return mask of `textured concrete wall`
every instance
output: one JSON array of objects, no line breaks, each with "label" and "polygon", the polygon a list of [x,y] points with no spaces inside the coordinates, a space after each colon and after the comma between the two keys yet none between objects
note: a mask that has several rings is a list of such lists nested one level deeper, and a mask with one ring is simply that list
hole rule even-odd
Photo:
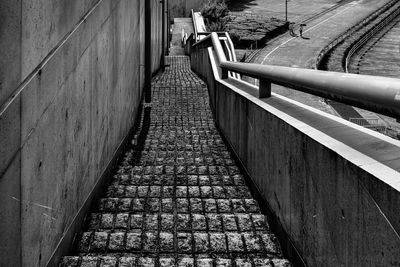
[{"label": "textured concrete wall", "polygon": [[400,188],[399,184],[400,170],[400,142],[351,124],[343,120],[297,104],[280,97],[274,96],[268,99],[257,99],[258,89],[233,80],[228,81],[215,80],[216,70],[210,67],[204,55],[213,56],[208,51],[195,49],[192,55],[192,68],[204,78],[213,90],[209,90],[218,127],[237,155],[289,238],[301,255],[308,266],[396,266],[400,264],[400,239],[398,234],[400,230],[400,217],[398,211],[400,203]]},{"label": "textured concrete wall", "polygon": [[[0,198],[0,266],[45,266],[55,249],[112,158],[117,148],[132,126],[141,97],[144,79],[144,0],[7,0],[0,3]],[[158,0],[153,0],[152,18],[153,26],[152,38],[153,46],[153,72],[159,68],[161,55],[161,5]]]},{"label": "textured concrete wall", "polygon": [[208,2],[208,0],[169,0],[169,5],[170,19],[173,20],[173,18],[185,17],[189,17],[191,13],[191,8],[195,11],[200,11],[200,10],[204,4]]},{"label": "textured concrete wall", "polygon": [[[400,217],[392,207],[400,204],[400,192],[351,161],[341,156],[341,148],[334,149],[327,147],[325,142],[307,134],[314,127],[299,129],[256,104],[232,91],[229,87],[218,83],[216,104],[217,121],[221,130],[241,160],[255,183],[304,259],[309,266],[394,266],[400,264],[400,239],[398,235]],[[362,140],[365,136],[352,132],[353,138]],[[338,127],[337,130],[348,134],[350,129],[343,129]],[[354,160],[362,156],[353,153]],[[286,112],[285,106],[281,111]]]}]

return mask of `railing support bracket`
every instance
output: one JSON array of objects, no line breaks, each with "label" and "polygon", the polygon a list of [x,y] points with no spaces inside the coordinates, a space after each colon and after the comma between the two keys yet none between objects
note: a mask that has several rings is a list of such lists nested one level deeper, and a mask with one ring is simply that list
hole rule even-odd
[{"label": "railing support bracket", "polygon": [[221,79],[228,79],[228,73],[229,73],[227,69],[223,68],[221,70]]},{"label": "railing support bracket", "polygon": [[259,82],[259,98],[266,98],[271,97],[271,82],[269,80],[265,79],[260,79]]}]

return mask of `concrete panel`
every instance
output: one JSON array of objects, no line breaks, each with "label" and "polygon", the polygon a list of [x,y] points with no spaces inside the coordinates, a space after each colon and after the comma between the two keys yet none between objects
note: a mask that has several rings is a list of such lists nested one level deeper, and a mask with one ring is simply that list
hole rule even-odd
[{"label": "concrete panel", "polygon": [[8,108],[3,111],[0,115],[0,177],[4,174],[18,152],[20,148],[20,130],[21,132],[20,121],[21,123],[20,114],[21,102],[18,96],[9,106]]},{"label": "concrete panel", "polygon": [[21,241],[20,222],[20,208],[21,206],[20,185],[20,111],[21,105],[19,96],[10,104],[8,109],[3,110],[0,116],[0,229],[3,229],[0,232],[0,266],[20,266]]},{"label": "concrete panel", "polygon": [[20,211],[21,204],[20,201],[20,154],[18,153],[14,158],[0,178],[0,229],[3,229],[0,232],[0,266],[21,266],[20,258],[21,246]]},{"label": "concrete panel", "polygon": [[82,17],[96,2],[92,0],[22,0],[22,8],[21,12],[22,16],[22,63],[22,80],[36,68],[36,67],[52,50],[74,27]]},{"label": "concrete panel", "polygon": [[20,81],[21,57],[21,44],[20,40],[21,30],[21,0],[2,0],[0,3],[0,73],[0,108],[4,103],[10,97]]},{"label": "concrete panel", "polygon": [[27,136],[35,127],[43,113],[56,98],[60,88],[64,84],[70,73],[74,71],[82,55],[86,50],[99,30],[101,26],[107,18],[105,15],[110,13],[110,5],[102,4],[103,8],[95,9],[87,20],[78,27],[72,35],[66,40],[62,47],[59,47],[57,53],[51,56],[39,72],[37,72],[33,79],[26,87],[23,91],[23,108],[22,140],[26,140]]}]

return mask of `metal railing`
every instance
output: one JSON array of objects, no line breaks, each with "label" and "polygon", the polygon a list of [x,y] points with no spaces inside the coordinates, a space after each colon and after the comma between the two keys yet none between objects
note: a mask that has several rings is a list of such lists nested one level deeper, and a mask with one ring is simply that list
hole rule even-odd
[{"label": "metal railing", "polygon": [[194,11],[195,10],[191,9],[191,14],[193,23],[194,31],[194,36],[196,41],[198,41],[198,38],[197,40],[198,36],[197,25],[197,21],[195,17]]},{"label": "metal railing", "polygon": [[271,83],[285,86],[300,91],[354,106],[400,119],[400,80],[391,78],[363,75],[323,71],[308,69],[264,65],[248,63],[228,62],[219,37],[217,33],[212,33],[193,45],[196,47],[208,47],[212,46],[216,57],[216,64],[219,68],[221,79],[227,79],[229,71],[252,77],[260,80],[259,93],[259,97],[262,98],[271,96]]},{"label": "metal railing", "polygon": [[[207,31],[205,27],[204,23],[200,25],[197,24],[198,20],[197,19],[196,14],[200,14],[199,17],[201,17],[201,16],[200,12],[194,12],[193,8],[191,11],[192,20],[193,20],[194,31],[194,35],[196,39],[196,41],[200,40],[202,35],[204,35],[203,33]],[[201,32],[200,33],[199,28],[201,28]]]}]

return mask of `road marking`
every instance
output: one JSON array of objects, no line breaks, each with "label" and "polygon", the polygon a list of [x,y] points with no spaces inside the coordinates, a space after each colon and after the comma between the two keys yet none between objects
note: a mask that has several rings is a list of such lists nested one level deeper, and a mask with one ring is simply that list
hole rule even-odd
[{"label": "road marking", "polygon": [[[333,15],[311,27],[304,31],[304,33],[306,33],[311,30],[315,28],[329,20],[335,17],[353,7],[359,3],[357,2],[353,2],[349,4],[350,6]],[[261,63],[261,64],[265,64],[264,63],[269,56],[277,50],[288,43],[294,39],[298,38],[296,37],[292,37],[276,47],[266,55]]]}]

